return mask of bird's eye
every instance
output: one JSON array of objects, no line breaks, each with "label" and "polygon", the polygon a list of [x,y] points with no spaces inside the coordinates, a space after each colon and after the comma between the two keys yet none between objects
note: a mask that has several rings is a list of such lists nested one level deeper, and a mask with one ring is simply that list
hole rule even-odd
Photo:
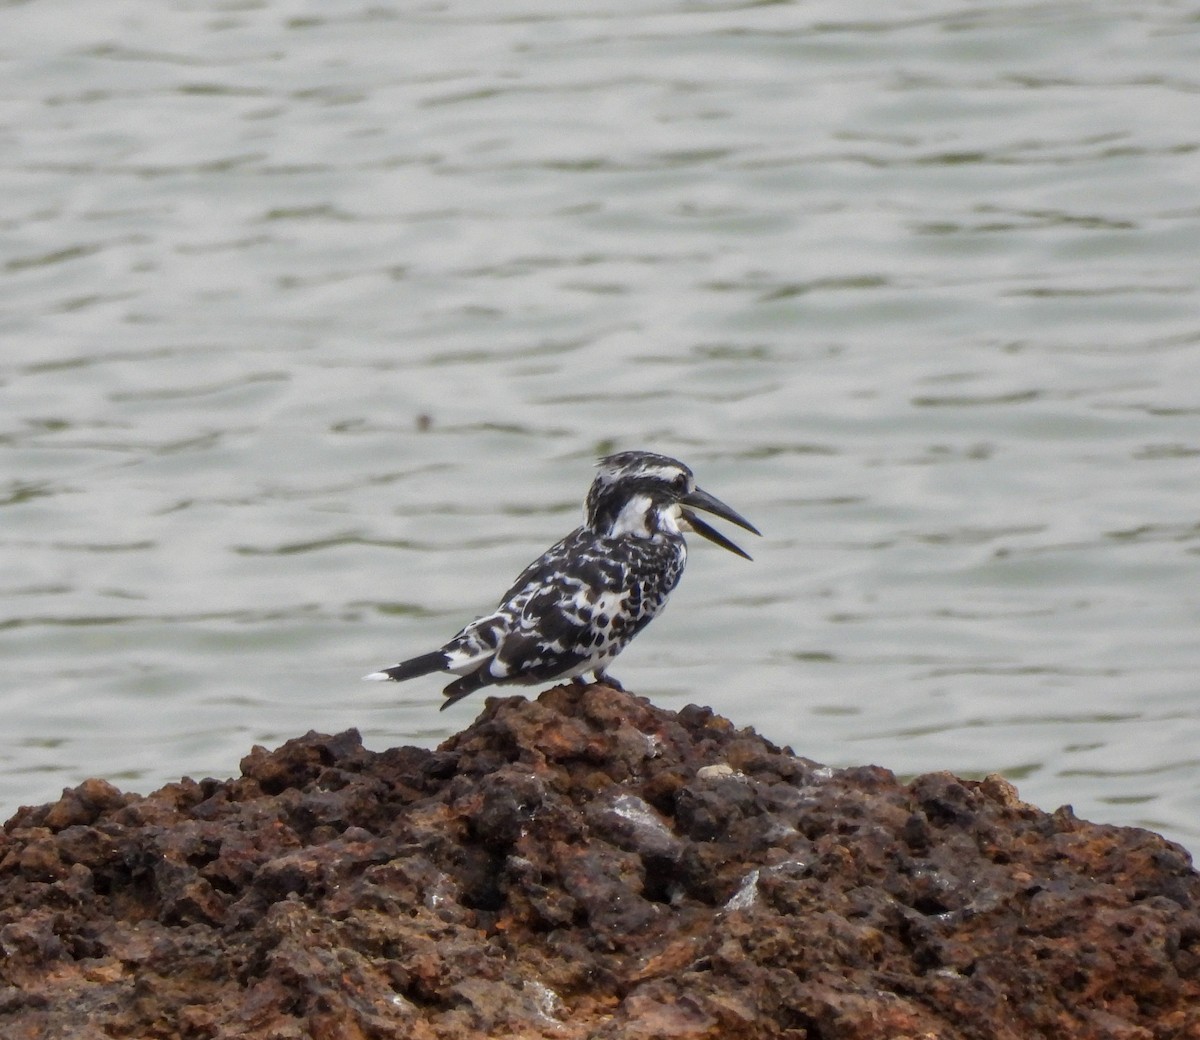
[{"label": "bird's eye", "polygon": [[681,493],[686,493],[688,490],[688,479],[686,475],[681,473],[674,479],[673,484],[674,488]]}]

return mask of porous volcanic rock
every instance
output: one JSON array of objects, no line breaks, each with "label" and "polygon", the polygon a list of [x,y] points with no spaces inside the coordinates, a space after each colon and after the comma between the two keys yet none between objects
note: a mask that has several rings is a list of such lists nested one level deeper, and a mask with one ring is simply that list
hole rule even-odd
[{"label": "porous volcanic rock", "polygon": [[1200,1037],[1200,882],[1184,849],[1144,830],[1082,823],[1067,808],[1048,814],[1023,803],[1005,780],[965,781],[943,772],[902,784],[883,768],[832,770],[800,758],[700,707],[672,713],[607,687],[567,685],[538,697],[491,699],[476,723],[438,748],[367,751],[356,732],[307,736],[246,756],[238,779],[175,782],[144,798],[91,779],[50,805],[21,809],[0,835],[0,1035],[6,1040],[121,1038],[324,1040],[483,1037],[891,1040],[914,1038],[1169,1040]]}]

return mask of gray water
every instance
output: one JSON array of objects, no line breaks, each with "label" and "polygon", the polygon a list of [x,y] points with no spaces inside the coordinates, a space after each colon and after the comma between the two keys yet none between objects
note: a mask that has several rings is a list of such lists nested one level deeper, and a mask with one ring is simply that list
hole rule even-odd
[{"label": "gray water", "polygon": [[183,775],[232,776],[250,745],[357,725],[370,747],[435,742],[470,723],[481,696],[442,714],[435,677],[400,686],[360,683],[361,674],[430,648],[491,605],[522,566],[575,524],[596,455],[637,446],[683,457],[706,486],[761,526],[752,565],[700,542],[670,608],[612,669],[632,689],[669,708],[696,701],[828,764],[878,763],[900,772],[1004,773],[1030,802],[1104,821],[1150,826],[1193,846],[1200,837],[1200,559],[1200,8],[1186,3],[537,3],[350,4],[145,0],[93,3],[0,5],[0,736],[0,817],[96,774],[141,792]]}]

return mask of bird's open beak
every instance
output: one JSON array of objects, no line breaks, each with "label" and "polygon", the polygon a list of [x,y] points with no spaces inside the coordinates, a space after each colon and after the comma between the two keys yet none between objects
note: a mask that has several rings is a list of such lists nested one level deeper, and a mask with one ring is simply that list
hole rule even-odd
[{"label": "bird's open beak", "polygon": [[693,492],[681,499],[680,514],[690,529],[710,541],[748,560],[752,557],[714,528],[698,517],[692,509],[701,509],[727,520],[757,535],[762,534],[755,527],[733,509],[716,498],[699,488],[695,488]]}]

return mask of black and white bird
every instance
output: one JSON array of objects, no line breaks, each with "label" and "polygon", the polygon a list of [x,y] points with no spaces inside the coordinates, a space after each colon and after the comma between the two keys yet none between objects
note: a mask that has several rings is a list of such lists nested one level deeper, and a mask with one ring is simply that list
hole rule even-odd
[{"label": "black and white bird", "polygon": [[585,502],[583,525],[555,544],[521,573],[494,611],[471,622],[441,648],[363,677],[369,680],[404,680],[440,671],[460,676],[445,688],[443,710],[476,690],[494,684],[531,684],[569,678],[581,683],[583,674],[593,673],[595,680],[622,689],[606,670],[613,660],[663,607],[682,574],[687,554],[683,532],[693,532],[749,560],[749,555],[695,514],[699,508],[759,535],[758,530],[729,506],[697,487],[691,469],[675,459],[644,451],[628,451],[602,458]]}]

